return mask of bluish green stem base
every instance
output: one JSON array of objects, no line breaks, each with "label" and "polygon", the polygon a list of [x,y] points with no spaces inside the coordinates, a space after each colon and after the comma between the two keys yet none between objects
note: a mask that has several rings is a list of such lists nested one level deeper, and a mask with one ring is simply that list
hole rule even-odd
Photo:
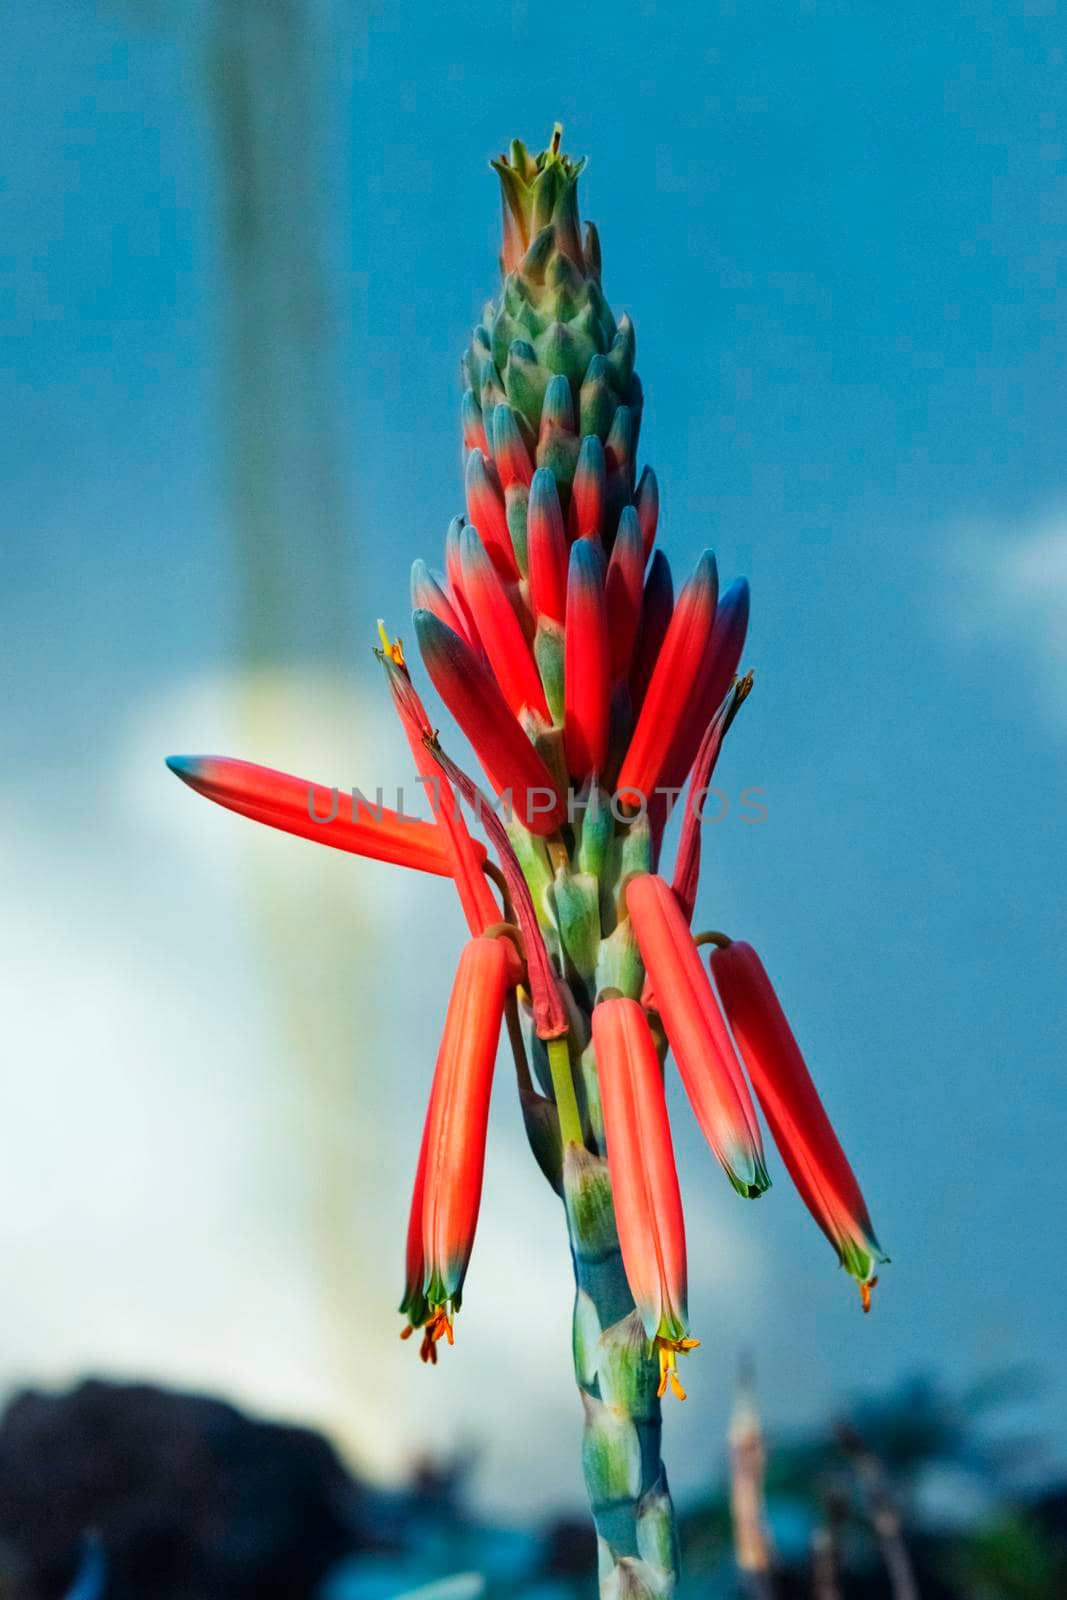
[{"label": "bluish green stem base", "polygon": [[574,1363],[584,1414],[583,1469],[598,1537],[600,1600],[670,1600],[676,1587],[677,1545],[673,1509],[661,1456],[661,1407],[658,1395],[659,1363],[635,1311],[619,1252],[606,1162],[573,1144],[564,1158],[564,1189],[576,1283],[574,1318]]}]

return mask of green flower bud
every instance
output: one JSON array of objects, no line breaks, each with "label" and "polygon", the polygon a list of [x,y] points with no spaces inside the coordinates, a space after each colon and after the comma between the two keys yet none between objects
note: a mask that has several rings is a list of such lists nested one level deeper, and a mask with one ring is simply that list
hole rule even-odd
[{"label": "green flower bud", "polygon": [[573,873],[564,865],[556,871],[554,882],[554,900],[558,925],[564,949],[583,979],[589,979],[595,970],[601,935],[599,908],[599,886],[596,878],[586,873]]}]

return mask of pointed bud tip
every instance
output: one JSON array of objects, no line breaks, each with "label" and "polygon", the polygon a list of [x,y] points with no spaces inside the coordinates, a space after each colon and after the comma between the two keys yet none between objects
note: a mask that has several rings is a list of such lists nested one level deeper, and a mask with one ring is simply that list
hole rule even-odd
[{"label": "pointed bud tip", "polygon": [[181,755],[173,755],[165,758],[165,765],[184,782],[193,784],[202,774],[205,763],[209,758],[199,756]]}]

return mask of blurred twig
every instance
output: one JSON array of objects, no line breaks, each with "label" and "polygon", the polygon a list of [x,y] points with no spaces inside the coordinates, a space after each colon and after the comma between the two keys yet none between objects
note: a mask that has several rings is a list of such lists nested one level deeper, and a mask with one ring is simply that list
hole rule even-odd
[{"label": "blurred twig", "polygon": [[910,1556],[903,1534],[901,1515],[880,1460],[867,1446],[858,1431],[848,1423],[838,1423],[835,1428],[836,1441],[848,1458],[865,1493],[872,1525],[877,1538],[889,1579],[894,1600],[919,1600],[919,1593]]},{"label": "blurred twig", "polygon": [[753,1600],[773,1600],[775,1589],[773,1578],[773,1549],[767,1524],[764,1495],[766,1452],[754,1391],[752,1365],[746,1360],[740,1370],[730,1430],[730,1496],[735,1556],[746,1594]]}]

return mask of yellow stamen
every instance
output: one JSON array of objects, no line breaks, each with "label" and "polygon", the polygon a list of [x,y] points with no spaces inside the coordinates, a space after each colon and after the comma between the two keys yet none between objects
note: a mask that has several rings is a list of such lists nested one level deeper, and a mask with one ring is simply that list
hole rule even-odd
[{"label": "yellow stamen", "polygon": [[874,1276],[869,1281],[861,1282],[859,1286],[860,1290],[862,1309],[865,1314],[869,1312],[871,1308],[872,1290],[878,1282],[878,1277]]},{"label": "yellow stamen", "polygon": [[685,1390],[682,1386],[677,1373],[677,1357],[679,1353],[687,1354],[692,1350],[699,1347],[700,1341],[689,1337],[673,1339],[658,1336],[654,1342],[657,1349],[660,1372],[660,1377],[657,1394],[660,1399],[664,1396],[669,1385],[677,1398],[683,1402],[687,1397]]},{"label": "yellow stamen", "polygon": [[[436,1343],[444,1337],[450,1346],[454,1344],[454,1333],[452,1319],[449,1309],[445,1306],[433,1307],[422,1329],[422,1338],[420,1346],[420,1359],[425,1363],[436,1365],[437,1361]],[[400,1338],[407,1341],[416,1331],[415,1325],[409,1324],[400,1332]]]},{"label": "yellow stamen", "polygon": [[384,652],[393,662],[397,667],[406,668],[406,663],[400,639],[390,640],[383,619],[379,618],[377,626]]}]

